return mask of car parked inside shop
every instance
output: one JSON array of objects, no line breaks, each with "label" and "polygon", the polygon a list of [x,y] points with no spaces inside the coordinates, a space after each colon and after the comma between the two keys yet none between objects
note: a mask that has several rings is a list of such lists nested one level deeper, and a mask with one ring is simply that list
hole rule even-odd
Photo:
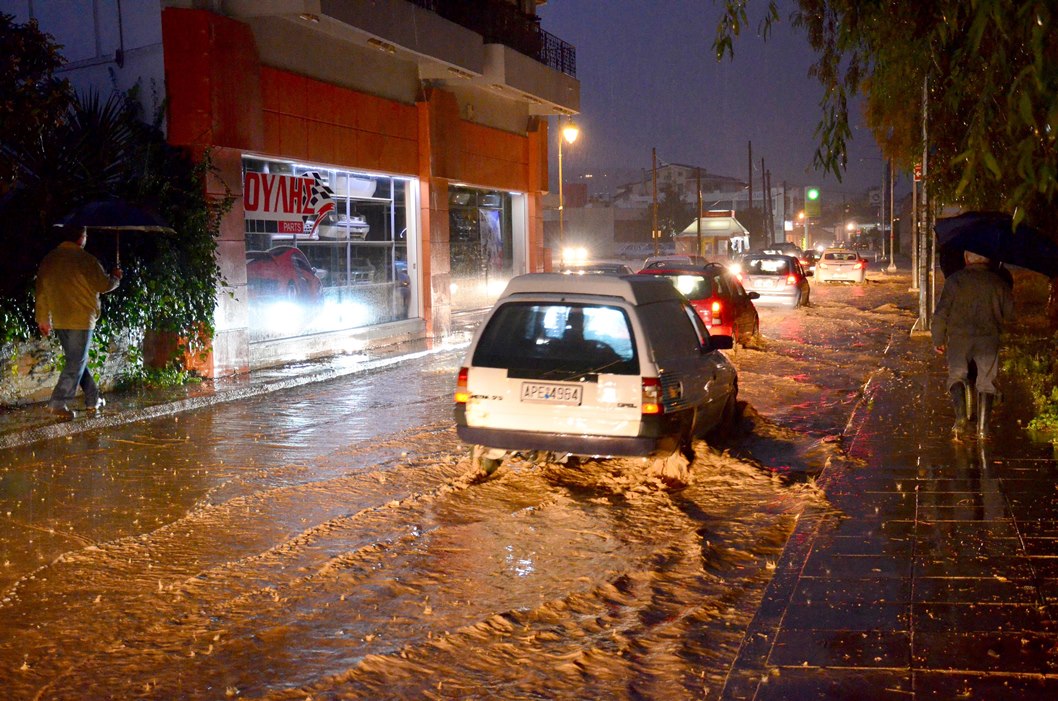
[{"label": "car parked inside shop", "polygon": [[867,261],[855,250],[840,248],[828,248],[823,251],[816,265],[815,278],[821,283],[844,282],[863,284],[866,280]]},{"label": "car parked inside shop", "polygon": [[812,274],[805,271],[797,257],[788,255],[759,253],[752,253],[744,256],[740,262],[739,280],[747,291],[753,291],[759,294],[758,304],[773,304],[791,307],[803,306],[810,304],[810,286],[808,278]]},{"label": "car parked inside shop", "polygon": [[293,301],[314,303],[320,301],[322,294],[322,283],[321,278],[325,273],[314,268],[301,250],[293,246],[282,245],[263,251],[246,251],[247,285],[250,299],[271,298],[279,298]]},{"label": "car parked inside shop", "polygon": [[679,449],[689,453],[695,436],[721,431],[734,420],[738,387],[736,369],[719,350],[733,347],[730,335],[711,336],[693,307],[666,279],[656,276],[565,275],[560,273],[533,273],[513,278],[476,333],[458,375],[454,415],[458,436],[472,447],[472,461],[484,474],[492,471],[512,452],[539,459],[563,459],[567,456],[638,456],[665,459]]},{"label": "car parked inside shop", "polygon": [[370,228],[364,215],[354,214],[348,215],[331,212],[324,216],[316,229],[317,236],[321,239],[332,240],[343,240],[361,241],[366,240]]},{"label": "car parked inside shop", "polygon": [[737,278],[723,264],[711,263],[704,266],[674,266],[666,268],[645,269],[639,273],[654,275],[668,280],[689,300],[712,334],[729,335],[742,345],[749,345],[760,332],[759,316],[753,301],[760,297],[758,292],[747,292]]}]

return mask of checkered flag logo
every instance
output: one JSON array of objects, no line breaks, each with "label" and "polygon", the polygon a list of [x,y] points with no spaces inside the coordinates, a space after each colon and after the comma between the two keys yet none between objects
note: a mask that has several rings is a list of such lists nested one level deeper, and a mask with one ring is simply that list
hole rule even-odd
[{"label": "checkered flag logo", "polygon": [[314,234],[322,219],[328,213],[335,210],[335,206],[333,200],[334,192],[323,180],[320,173],[313,171],[305,174],[313,179],[313,183],[309,190],[303,194],[302,211],[304,212],[303,219],[303,231],[310,220],[312,220],[311,229],[305,233]]}]

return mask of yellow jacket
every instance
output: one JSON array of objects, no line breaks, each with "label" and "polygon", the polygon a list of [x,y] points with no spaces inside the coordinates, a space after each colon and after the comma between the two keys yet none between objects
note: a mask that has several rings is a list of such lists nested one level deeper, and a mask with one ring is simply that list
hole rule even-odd
[{"label": "yellow jacket", "polygon": [[39,267],[35,283],[36,319],[38,325],[49,322],[55,329],[84,330],[93,329],[101,310],[99,295],[117,288],[120,279],[108,275],[94,256],[86,252],[76,243],[67,241],[62,243],[46,255]]}]

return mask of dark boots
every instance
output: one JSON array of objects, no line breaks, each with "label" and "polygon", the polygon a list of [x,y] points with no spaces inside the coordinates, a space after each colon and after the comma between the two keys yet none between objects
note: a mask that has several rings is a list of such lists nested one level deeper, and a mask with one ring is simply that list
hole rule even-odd
[{"label": "dark boots", "polygon": [[955,416],[955,422],[952,428],[952,436],[957,440],[963,437],[967,433],[969,415],[968,408],[968,399],[970,395],[964,383],[960,381],[953,384],[949,389]]},{"label": "dark boots", "polygon": [[991,393],[978,393],[977,420],[977,435],[979,439],[988,439],[990,436],[990,429],[989,424],[994,395]]}]

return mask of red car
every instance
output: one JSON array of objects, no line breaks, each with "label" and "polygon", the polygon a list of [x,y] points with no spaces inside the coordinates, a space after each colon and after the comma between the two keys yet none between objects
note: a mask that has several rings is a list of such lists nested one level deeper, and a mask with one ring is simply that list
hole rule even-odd
[{"label": "red car", "polygon": [[302,302],[318,302],[321,298],[322,283],[315,270],[302,251],[293,246],[279,246],[263,251],[246,251],[247,282],[251,298],[276,297]]},{"label": "red car", "polygon": [[732,335],[742,346],[748,344],[759,332],[759,316],[753,301],[760,296],[755,292],[746,292],[741,283],[722,264],[710,263],[702,266],[677,266],[666,268],[652,268],[640,270],[639,274],[666,277],[689,300],[712,334]]}]

